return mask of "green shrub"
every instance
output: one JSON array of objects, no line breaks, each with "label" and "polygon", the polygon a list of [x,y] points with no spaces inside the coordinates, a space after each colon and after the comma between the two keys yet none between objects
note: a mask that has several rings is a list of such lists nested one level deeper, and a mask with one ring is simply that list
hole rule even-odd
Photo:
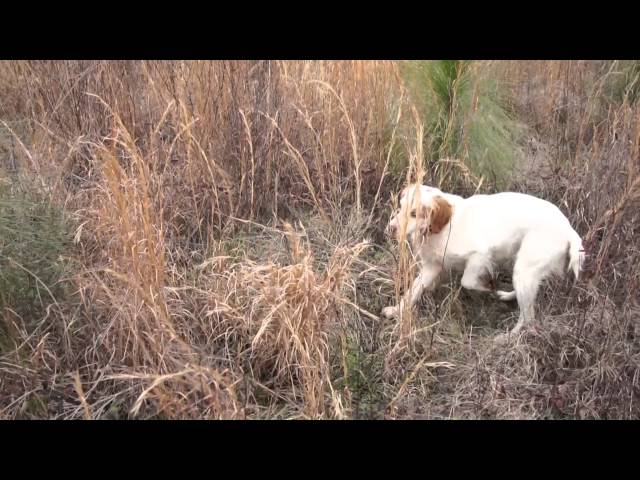
[{"label": "green shrub", "polygon": [[441,183],[447,176],[450,181],[455,182],[453,166],[440,165],[441,160],[449,157],[463,162],[475,176],[481,177],[499,187],[505,185],[520,153],[518,143],[522,130],[521,126],[510,114],[506,106],[497,69],[485,66],[477,68],[475,62],[454,60],[436,61],[411,61],[402,64],[402,74],[411,96],[419,111],[425,126],[425,144],[423,148],[427,170],[438,173],[436,177]]},{"label": "green shrub", "polygon": [[19,315],[27,325],[40,317],[45,308],[52,303],[54,299],[64,294],[63,284],[60,282],[69,264],[63,257],[71,242],[68,223],[60,208],[52,203],[26,180],[3,175],[0,187],[0,310],[4,316],[8,308]]}]

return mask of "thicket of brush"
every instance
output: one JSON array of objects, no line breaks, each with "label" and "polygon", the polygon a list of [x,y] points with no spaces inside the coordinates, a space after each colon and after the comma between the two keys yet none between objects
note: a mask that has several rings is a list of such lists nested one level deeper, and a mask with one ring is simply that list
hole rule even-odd
[{"label": "thicket of brush", "polygon": [[[4,185],[0,193],[0,308],[0,417],[16,418],[633,418],[640,413],[637,382],[640,369],[639,327],[640,125],[638,62],[230,62],[0,62],[0,154]],[[586,241],[588,268],[578,285],[556,281],[542,293],[538,311],[543,323],[507,347],[492,344],[492,336],[512,325],[517,308],[461,290],[455,283],[424,298],[422,307],[391,323],[377,317],[382,307],[396,301],[410,281],[414,264],[404,245],[388,244],[382,233],[399,188],[417,179],[463,195],[506,188],[536,194],[559,205]]]}]

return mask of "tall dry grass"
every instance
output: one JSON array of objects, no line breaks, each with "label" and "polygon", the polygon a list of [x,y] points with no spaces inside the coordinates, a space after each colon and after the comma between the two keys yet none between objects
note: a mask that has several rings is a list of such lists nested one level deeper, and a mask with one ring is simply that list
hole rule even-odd
[{"label": "tall dry grass", "polygon": [[[333,213],[353,206],[358,217],[365,217],[364,207],[381,188],[384,133],[395,119],[385,117],[395,84],[394,65],[382,62],[126,62],[3,62],[1,69],[3,105],[2,118],[7,118],[13,169],[32,171],[51,187],[56,200],[75,213],[77,256],[82,265],[75,278],[77,331],[65,339],[85,371],[78,377],[92,388],[84,396],[91,404],[92,415],[99,416],[135,390],[140,395],[129,411],[139,413],[144,398],[155,398],[163,415],[243,416],[235,388],[247,376],[260,383],[284,383],[291,393],[275,393],[269,385],[261,387],[275,399],[289,398],[306,416],[326,416],[326,396],[332,397],[333,414],[340,416],[339,398],[332,392],[327,370],[326,324],[332,321],[351,259],[343,257],[363,240],[337,252],[320,274],[295,240],[293,256],[286,265],[244,264],[223,273],[227,282],[219,282],[219,273],[209,271],[210,278],[203,278],[197,266],[219,254],[220,243],[247,220],[291,217],[300,209],[312,207],[328,224]],[[200,292],[208,284],[225,305],[234,297],[229,320],[218,311],[185,311],[181,292]],[[209,326],[195,339],[192,329],[204,323]],[[215,342],[220,328],[225,336],[223,343]],[[78,404],[71,415],[86,413]],[[261,302],[252,296],[264,288]],[[210,350],[206,358],[201,358],[203,348]],[[197,275],[200,286],[189,280]]]}]

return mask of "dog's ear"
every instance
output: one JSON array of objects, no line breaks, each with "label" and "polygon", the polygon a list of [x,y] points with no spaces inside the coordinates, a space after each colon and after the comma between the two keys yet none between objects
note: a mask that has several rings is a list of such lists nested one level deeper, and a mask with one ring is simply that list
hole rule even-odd
[{"label": "dog's ear", "polygon": [[450,221],[453,211],[453,207],[446,199],[441,196],[434,196],[433,198],[435,205],[431,212],[430,223],[430,231],[435,234],[439,233]]},{"label": "dog's ear", "polygon": [[429,221],[430,209],[424,205],[420,205],[417,209],[416,216],[419,222],[420,227],[419,227],[421,235],[425,235],[429,232],[430,228]]}]

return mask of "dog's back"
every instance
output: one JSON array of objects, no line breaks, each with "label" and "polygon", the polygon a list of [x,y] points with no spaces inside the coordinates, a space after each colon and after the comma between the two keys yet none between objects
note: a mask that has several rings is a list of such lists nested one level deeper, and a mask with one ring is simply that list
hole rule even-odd
[{"label": "dog's back", "polygon": [[475,252],[480,252],[489,256],[496,262],[500,262],[514,260],[525,237],[534,235],[545,240],[540,242],[540,249],[549,248],[549,244],[564,248],[569,244],[570,256],[570,268],[577,277],[582,258],[581,254],[582,246],[580,237],[571,226],[564,214],[553,204],[545,200],[526,194],[509,192],[487,195],[477,195],[455,201],[455,210],[451,222],[451,232],[447,249],[449,253],[458,257],[465,257]]},{"label": "dog's back", "polygon": [[526,194],[511,192],[504,192],[488,195],[475,195],[464,200],[465,210],[469,210],[470,214],[493,227],[497,225],[504,225],[511,228],[532,228],[556,225],[564,226],[569,225],[569,221],[557,207],[548,201]]}]

